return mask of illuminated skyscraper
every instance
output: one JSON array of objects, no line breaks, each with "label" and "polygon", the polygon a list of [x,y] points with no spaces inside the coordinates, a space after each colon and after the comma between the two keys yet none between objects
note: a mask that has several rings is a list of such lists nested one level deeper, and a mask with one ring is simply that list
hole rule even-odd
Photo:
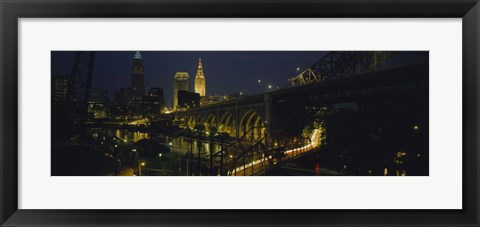
[{"label": "illuminated skyscraper", "polygon": [[133,59],[131,75],[131,87],[133,91],[133,95],[135,100],[138,100],[142,98],[145,94],[144,79],[144,74],[143,59],[139,51],[137,51]]},{"label": "illuminated skyscraper", "polygon": [[199,93],[201,97],[204,97],[206,94],[206,85],[201,58],[200,57],[198,64],[197,72],[195,78],[194,82],[195,84],[195,93]]},{"label": "illuminated skyscraper", "polygon": [[189,72],[178,72],[175,74],[174,81],[174,89],[173,100],[173,104],[172,108],[175,109],[177,109],[178,103],[178,92],[179,90],[190,91],[190,77],[188,73]]}]

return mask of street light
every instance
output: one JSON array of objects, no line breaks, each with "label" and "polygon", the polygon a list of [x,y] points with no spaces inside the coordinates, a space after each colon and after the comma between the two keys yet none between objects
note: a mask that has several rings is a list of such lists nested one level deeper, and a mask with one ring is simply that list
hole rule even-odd
[{"label": "street light", "polygon": [[[179,177],[181,174],[181,161],[180,152],[178,152],[178,165]],[[172,146],[172,152],[174,152],[174,143],[170,142],[169,141],[169,146]]]},{"label": "street light", "polygon": [[142,166],[145,166],[147,164],[144,162],[140,162],[142,161],[138,160],[139,168],[139,176],[142,176]]},{"label": "street light", "polygon": [[[259,79],[257,80],[257,84],[260,88],[261,86],[260,87],[261,82],[261,79]],[[255,95],[256,91],[256,87],[258,86],[254,86],[254,92],[253,92]]]}]

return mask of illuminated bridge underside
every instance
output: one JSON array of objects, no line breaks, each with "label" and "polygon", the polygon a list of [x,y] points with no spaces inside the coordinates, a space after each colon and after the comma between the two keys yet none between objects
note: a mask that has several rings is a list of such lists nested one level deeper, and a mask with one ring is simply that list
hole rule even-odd
[{"label": "illuminated bridge underside", "polygon": [[[373,94],[378,91],[394,93],[404,92],[405,86],[409,86],[413,89],[422,89],[428,85],[428,63],[420,64],[373,72],[357,75],[338,80],[332,80],[320,82],[242,98],[238,100],[224,102],[180,112],[173,113],[174,120],[184,127],[192,128],[196,125],[204,125],[208,132],[212,126],[220,132],[225,132],[237,138],[243,137],[258,139],[268,131],[281,131],[294,135],[300,135],[308,120],[304,110],[306,106],[314,106],[331,105],[336,103],[355,102],[364,99],[376,98]],[[249,132],[253,128],[253,133]]]}]

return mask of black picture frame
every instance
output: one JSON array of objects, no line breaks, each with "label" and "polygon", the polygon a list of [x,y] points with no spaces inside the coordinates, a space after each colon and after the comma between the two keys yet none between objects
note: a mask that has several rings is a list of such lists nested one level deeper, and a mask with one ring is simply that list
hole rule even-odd
[{"label": "black picture frame", "polygon": [[[212,226],[263,226],[267,225],[302,226],[374,226],[479,226],[479,162],[478,120],[480,33],[480,5],[477,0],[411,0],[407,1],[389,0],[273,0],[246,1],[234,0],[229,1],[209,0],[146,0],[142,1],[128,0],[111,1],[105,0],[96,1],[88,0],[0,0],[1,23],[0,28],[1,39],[0,84],[0,197],[0,223],[4,226],[25,226],[29,225],[46,226],[68,226],[72,225],[107,226],[191,226],[195,225]],[[18,209],[18,159],[17,155],[18,141],[18,18],[72,18],[81,17],[104,18],[143,17],[211,17],[215,18],[236,17],[303,17],[345,17],[392,18],[396,17],[409,18],[463,18],[463,54],[463,171],[463,210],[457,210],[30,210]]]}]

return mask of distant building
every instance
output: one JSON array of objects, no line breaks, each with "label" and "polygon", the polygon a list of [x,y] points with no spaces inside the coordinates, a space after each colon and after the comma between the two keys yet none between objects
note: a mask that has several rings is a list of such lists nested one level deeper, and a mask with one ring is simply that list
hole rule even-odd
[{"label": "distant building", "polygon": [[188,108],[199,107],[200,105],[200,96],[198,93],[190,92],[182,90],[179,90],[178,93],[178,104],[179,108],[184,109]]},{"label": "distant building", "polygon": [[194,84],[195,92],[200,94],[201,97],[204,97],[206,94],[206,86],[205,75],[204,75],[202,63],[201,59],[200,57],[198,64],[197,72],[195,77]]},{"label": "distant building", "polygon": [[91,91],[90,100],[88,101],[95,103],[100,103],[105,104],[107,100],[107,93],[106,89],[100,88],[92,88]]},{"label": "distant building", "polygon": [[145,95],[144,78],[144,74],[143,59],[139,51],[137,51],[133,58],[131,74],[131,87],[133,90],[133,96],[135,100],[139,100]]},{"label": "distant building", "polygon": [[188,73],[189,72],[178,72],[175,74],[174,81],[174,85],[173,104],[172,108],[175,109],[177,108],[179,104],[178,99],[178,92],[182,90],[185,91],[190,91],[190,77]]},{"label": "distant building", "polygon": [[107,98],[107,92],[105,89],[101,88],[91,88],[90,98],[88,102],[88,106],[87,111],[93,118],[98,119],[107,118],[107,112],[106,108]]},{"label": "distant building", "polygon": [[109,109],[109,111],[113,117],[117,119],[121,119],[126,116],[133,114],[133,110],[131,107],[133,106],[132,93],[132,89],[130,88],[121,88],[121,89],[115,92],[114,93],[113,97],[113,101],[115,105],[111,105]]},{"label": "distant building", "polygon": [[124,107],[132,105],[132,90],[129,88],[123,88],[114,93],[114,103],[120,106],[124,106]]},{"label": "distant building", "polygon": [[142,100],[142,105],[141,105],[143,114],[160,114],[162,109],[162,99],[158,97],[150,96],[144,96]]},{"label": "distant building", "polygon": [[151,114],[160,114],[162,109],[163,109],[164,104],[163,99],[163,89],[161,88],[151,88],[148,95],[143,97],[142,104],[142,108],[144,113]]},{"label": "distant building", "polygon": [[70,77],[66,76],[55,75],[54,77],[53,75],[52,88],[52,98],[54,102],[63,102],[67,101],[67,94],[68,90],[69,78]]},{"label": "distant building", "polygon": [[148,92],[149,96],[159,97],[162,97],[163,99],[164,95],[164,92],[162,88],[158,87],[159,88],[152,87],[151,89],[150,87],[149,94]]}]

